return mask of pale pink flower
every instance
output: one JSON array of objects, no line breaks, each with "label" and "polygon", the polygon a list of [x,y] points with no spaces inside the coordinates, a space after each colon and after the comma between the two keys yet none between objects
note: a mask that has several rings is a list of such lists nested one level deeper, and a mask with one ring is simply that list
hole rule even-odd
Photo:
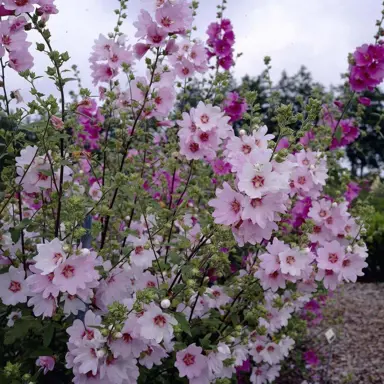
[{"label": "pale pink flower", "polygon": [[260,268],[255,272],[254,276],[258,278],[260,281],[260,283],[264,290],[271,289],[273,293],[274,292],[275,292],[280,288],[284,289],[286,286],[286,279],[280,270],[276,270],[270,273],[268,273],[264,270]]},{"label": "pale pink flower", "polygon": [[278,363],[283,357],[281,353],[279,345],[273,342],[269,342],[271,343],[266,344],[264,348],[260,353],[260,355],[263,359],[266,362],[272,365]]},{"label": "pale pink flower", "polygon": [[100,185],[96,180],[91,186],[89,190],[89,194],[93,200],[98,201],[102,198],[103,194],[101,190],[101,186]]},{"label": "pale pink flower", "polygon": [[239,175],[239,181],[238,186],[240,191],[245,192],[250,198],[255,199],[260,199],[265,194],[273,192],[277,192],[279,188],[279,181],[277,173],[273,172],[271,163],[261,164],[257,164],[253,165],[249,163],[244,165],[241,173]]},{"label": "pale pink flower", "polygon": [[36,317],[42,316],[44,320],[45,317],[52,317],[55,312],[57,307],[57,303],[56,298],[54,298],[51,294],[49,297],[45,298],[40,294],[36,294],[36,295],[29,299],[28,304],[29,307],[33,306],[33,312]]},{"label": "pale pink flower", "polygon": [[188,59],[184,58],[182,58],[182,60],[174,65],[175,71],[178,77],[182,79],[186,79],[190,77],[194,74],[195,70],[193,64]]},{"label": "pale pink flower", "polygon": [[159,47],[163,44],[165,39],[167,35],[167,32],[163,29],[159,27],[156,23],[152,22],[148,25],[146,33],[147,37],[147,43],[155,47]]},{"label": "pale pink flower", "polygon": [[256,198],[252,199],[248,197],[246,197],[243,204],[244,208],[241,215],[242,219],[245,220],[250,219],[253,224],[257,224],[264,229],[269,221],[275,221],[278,217],[277,213],[286,213],[286,208],[284,202],[288,200],[288,196],[282,193],[278,193],[276,194],[268,194],[260,198]]},{"label": "pale pink flower", "polygon": [[142,8],[138,17],[138,21],[134,22],[133,24],[137,29],[137,33],[136,31],[135,37],[139,38],[143,38],[147,35],[147,31],[149,27],[153,22],[151,15],[145,10],[143,9]]},{"label": "pale pink flower", "polygon": [[313,255],[308,252],[303,251],[296,248],[297,249],[289,249],[279,253],[280,265],[281,273],[288,274],[292,276],[300,276],[302,272],[306,267],[313,259]]},{"label": "pale pink flower", "polygon": [[79,311],[84,311],[86,310],[86,306],[85,302],[75,295],[71,295],[66,293],[64,293],[60,301],[64,301],[64,305],[63,310],[66,315],[68,315],[72,314],[77,315]]},{"label": "pale pink flower", "polygon": [[101,326],[102,321],[101,317],[88,310],[85,315],[83,323],[80,319],[75,319],[72,325],[67,328],[66,332],[70,335],[69,342],[77,346],[81,344],[83,340],[91,340],[95,339],[101,340],[101,334],[98,328]]},{"label": "pale pink flower", "polygon": [[54,275],[52,271],[48,274],[42,274],[41,270],[37,269],[35,265],[31,265],[30,270],[34,273],[27,277],[26,282],[31,293],[38,294],[42,294],[43,298],[47,298],[50,296],[57,297],[59,294],[59,288],[52,283]]},{"label": "pale pink flower", "polygon": [[268,142],[274,138],[275,136],[271,134],[268,134],[268,128],[265,126],[261,126],[258,130],[254,130],[252,134],[252,139],[254,140],[256,147],[257,147],[264,150],[268,148]]},{"label": "pale pink flower", "polygon": [[345,256],[345,252],[343,247],[338,242],[334,240],[335,241],[324,243],[322,248],[319,248],[317,251],[318,256],[317,261],[319,268],[327,270],[332,270],[336,272],[339,272],[342,266]]},{"label": "pale pink flower", "polygon": [[51,115],[50,121],[54,128],[60,131],[64,129],[64,123],[61,118],[58,117],[54,115],[52,117]]},{"label": "pale pink flower", "polygon": [[36,4],[36,0],[4,0],[4,5],[5,9],[12,10],[14,10],[16,14],[19,14],[29,12],[34,12],[34,8],[33,4]]},{"label": "pale pink flower", "polygon": [[215,219],[215,223],[220,224],[230,225],[236,223],[241,219],[244,197],[241,193],[234,191],[227,182],[223,182],[223,189],[216,189],[216,194],[217,198],[209,201],[207,204],[216,209],[215,210],[212,215]]},{"label": "pale pink flower", "polygon": [[152,339],[159,343],[163,340],[168,340],[172,339],[173,333],[173,325],[177,325],[177,321],[171,316],[163,312],[159,307],[152,303],[152,304],[147,307],[145,313],[138,319],[138,323],[141,327],[140,334],[143,338],[150,340]]},{"label": "pale pink flower", "polygon": [[209,298],[208,299],[208,306],[211,308],[215,308],[220,309],[220,307],[225,305],[229,303],[232,299],[227,295],[222,287],[215,285],[211,287],[206,289],[206,294]]},{"label": "pale pink flower", "polygon": [[358,276],[364,276],[363,269],[367,267],[368,265],[358,254],[348,253],[342,263],[339,276],[338,276],[340,281],[343,280],[347,282],[351,282],[355,283]]},{"label": "pale pink flower", "polygon": [[147,249],[148,243],[148,237],[143,235],[141,238],[134,238],[133,236],[131,241],[134,247],[130,255],[130,260],[133,265],[143,270],[148,268],[152,266],[152,262],[156,259],[154,252],[151,248]]},{"label": "pale pink flower", "polygon": [[37,248],[38,254],[33,258],[36,262],[35,267],[40,270],[42,275],[48,275],[52,272],[62,263],[66,260],[66,255],[63,249],[63,244],[57,237],[50,242],[42,244],[37,244]]},{"label": "pale pink flower", "polygon": [[27,296],[29,293],[27,285],[25,279],[25,272],[21,268],[17,269],[11,265],[8,272],[1,275],[0,280],[0,297],[4,305],[15,305],[19,303],[25,303],[27,300]]},{"label": "pale pink flower", "polygon": [[144,366],[149,369],[150,369],[155,365],[161,365],[162,363],[162,359],[168,356],[168,354],[164,348],[159,345],[155,343],[153,343],[146,346],[141,355],[139,360],[140,364]]},{"label": "pale pink flower", "polygon": [[108,356],[104,364],[100,368],[100,376],[101,380],[100,383],[121,384],[132,384],[136,383],[139,376],[139,369],[136,364],[136,360],[131,359],[115,358],[111,356]]},{"label": "pale pink flower", "polygon": [[193,379],[199,377],[207,366],[207,357],[202,354],[202,348],[195,345],[197,344],[190,344],[187,348],[176,353],[176,360],[175,365],[179,371],[179,376],[183,377],[187,376],[188,379]]},{"label": "pale pink flower", "polygon": [[217,126],[219,120],[223,115],[219,107],[213,106],[210,104],[204,104],[201,100],[197,106],[194,112],[194,119],[196,126],[204,132],[211,130]]},{"label": "pale pink flower", "polygon": [[23,49],[21,50],[11,51],[9,54],[9,61],[8,65],[13,69],[19,72],[25,71],[33,67],[33,57],[27,50]]},{"label": "pale pink flower", "polygon": [[39,357],[36,361],[36,366],[41,367],[43,370],[44,375],[46,375],[48,371],[53,371],[55,364],[55,358],[51,356],[39,356]]},{"label": "pale pink flower", "polygon": [[155,17],[158,24],[162,26],[163,29],[169,33],[173,33],[186,30],[191,28],[193,18],[192,15],[192,10],[187,2],[179,2],[173,5],[168,2],[162,7],[157,9]]},{"label": "pale pink flower", "polygon": [[78,290],[87,288],[87,284],[96,282],[99,278],[99,274],[95,267],[96,264],[94,255],[91,254],[87,256],[72,256],[69,258],[55,269],[54,274],[53,283],[59,287],[60,291],[75,295]]},{"label": "pale pink flower", "polygon": [[317,274],[316,276],[316,280],[321,281],[323,281],[323,284],[325,288],[331,290],[335,290],[339,283],[338,273],[333,271],[332,269],[328,269],[324,270],[325,269],[319,269]]}]

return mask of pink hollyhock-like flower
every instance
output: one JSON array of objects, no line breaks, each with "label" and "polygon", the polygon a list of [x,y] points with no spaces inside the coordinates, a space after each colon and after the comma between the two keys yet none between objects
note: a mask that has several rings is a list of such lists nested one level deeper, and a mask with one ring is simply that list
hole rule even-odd
[{"label": "pink hollyhock-like flower", "polygon": [[281,353],[279,345],[273,342],[269,342],[271,343],[266,344],[264,348],[260,353],[260,355],[264,361],[272,365],[278,363],[282,358],[283,357]]},{"label": "pink hollyhock-like flower", "polygon": [[151,344],[149,344],[143,351],[138,362],[142,365],[149,369],[150,369],[155,365],[161,365],[162,361],[162,359],[168,356],[168,354],[164,348],[159,345],[155,343]]},{"label": "pink hollyhock-like flower", "polygon": [[174,67],[177,75],[179,77],[182,79],[186,79],[194,74],[195,70],[195,69],[193,65],[188,59],[184,58],[182,58],[181,62],[176,63]]},{"label": "pink hollyhock-like flower", "polygon": [[80,345],[74,348],[71,352],[74,356],[73,362],[76,366],[76,370],[80,373],[88,375],[90,371],[94,376],[98,373],[99,363],[99,356],[103,354],[98,353],[98,349],[96,349],[100,347],[100,342],[94,339],[92,340],[86,340]]},{"label": "pink hollyhock-like flower", "polygon": [[264,290],[272,289],[272,292],[275,292],[280,288],[284,289],[286,286],[286,279],[285,277],[280,270],[275,270],[274,272],[268,273],[264,270],[260,268],[255,272],[254,276],[258,278],[260,281],[260,283]]},{"label": "pink hollyhock-like flower", "polygon": [[155,17],[159,25],[168,33],[173,33],[186,30],[191,28],[193,19],[192,14],[192,10],[187,2],[180,2],[173,4],[168,2],[162,7],[157,9]]},{"label": "pink hollyhock-like flower", "polygon": [[42,244],[37,244],[37,250],[38,254],[33,258],[36,262],[35,267],[36,269],[40,270],[42,275],[48,275],[54,271],[58,266],[66,260],[66,255],[63,249],[63,244],[57,237],[50,242]]},{"label": "pink hollyhock-like flower", "polygon": [[68,315],[72,314],[77,315],[79,311],[84,311],[85,313],[86,307],[86,302],[91,300],[87,300],[83,298],[81,299],[76,295],[70,295],[66,293],[64,293],[60,301],[64,301],[64,306],[63,308],[64,314]]},{"label": "pink hollyhock-like flower", "polygon": [[253,245],[260,243],[264,240],[269,240],[271,237],[273,231],[278,229],[277,223],[272,222],[268,222],[267,226],[264,228],[252,223],[251,220],[243,221],[240,226],[239,224],[232,228],[233,235],[240,246],[244,246],[245,243],[249,243]]},{"label": "pink hollyhock-like flower", "polygon": [[94,182],[91,186],[89,190],[89,194],[93,200],[98,201],[102,198],[103,194],[101,190],[101,187],[98,182]]},{"label": "pink hollyhock-like flower", "polygon": [[[17,21],[13,26],[16,28],[11,32],[11,24],[7,21],[0,23],[0,28],[1,42],[8,51],[26,51],[31,44],[31,43],[27,42],[26,39],[27,35],[25,31],[21,28],[16,30],[17,26],[18,26]],[[20,17],[21,20],[25,18]]]},{"label": "pink hollyhock-like flower", "polygon": [[201,100],[194,111],[194,119],[196,126],[204,132],[211,130],[218,125],[218,121],[223,115],[219,107],[209,104],[205,105]]},{"label": "pink hollyhock-like flower", "polygon": [[152,266],[152,263],[156,258],[152,249],[145,249],[148,242],[148,239],[145,235],[140,238],[136,238],[132,236],[129,241],[133,243],[134,248],[130,255],[130,260],[133,265],[143,270],[148,268]]},{"label": "pink hollyhock-like flower", "polygon": [[230,225],[236,223],[241,219],[244,197],[241,193],[234,191],[227,182],[223,182],[223,189],[217,189],[216,194],[217,198],[209,201],[209,206],[216,208],[212,215],[215,219],[215,223],[220,224]]},{"label": "pink hollyhock-like flower", "polygon": [[167,35],[167,32],[163,29],[159,27],[156,23],[153,22],[148,26],[147,31],[147,43],[150,44],[155,47],[159,47],[163,44],[165,39]]},{"label": "pink hollyhock-like flower", "polygon": [[108,82],[114,77],[117,75],[117,72],[111,68],[108,64],[102,64],[94,63],[90,66],[92,71],[91,75],[93,79],[93,83],[95,86],[100,82]]},{"label": "pink hollyhock-like flower", "polygon": [[158,307],[153,303],[147,307],[145,313],[138,319],[137,323],[141,325],[140,334],[143,338],[150,340],[152,339],[159,343],[163,340],[170,341],[173,335],[173,325],[177,325],[177,321],[171,316],[165,313]]},{"label": "pink hollyhock-like flower", "polygon": [[349,182],[347,186],[347,190],[344,195],[344,196],[348,202],[350,202],[357,198],[362,188],[355,182]]},{"label": "pink hollyhock-like flower", "polygon": [[55,358],[51,356],[39,356],[39,357],[36,361],[36,366],[41,367],[43,370],[44,375],[46,375],[48,371],[53,371],[55,364]]},{"label": "pink hollyhock-like flower", "polygon": [[134,22],[133,24],[137,29],[137,33],[136,31],[135,37],[140,38],[144,38],[147,34],[148,29],[153,22],[151,15],[145,10],[143,9],[142,8],[138,17],[138,21]]},{"label": "pink hollyhock-like flower", "polygon": [[180,377],[185,377],[186,375],[189,380],[199,377],[207,366],[207,357],[202,354],[202,348],[195,345],[197,344],[190,344],[187,348],[176,353],[176,359],[175,366],[178,368]]},{"label": "pink hollyhock-like flower", "polygon": [[[9,32],[12,34],[19,31],[23,31],[25,26],[27,25],[27,21],[25,17],[23,16],[18,16],[20,17],[16,17],[11,20],[8,19],[7,21],[9,22]],[[30,43],[28,46],[31,45]]]},{"label": "pink hollyhock-like flower", "polygon": [[70,335],[69,342],[77,346],[81,345],[84,340],[91,340],[96,339],[101,340],[101,334],[98,328],[100,328],[102,321],[101,317],[88,310],[85,315],[83,323],[80,319],[75,319],[72,325],[67,328],[66,332]]},{"label": "pink hollyhock-like flower", "polygon": [[34,12],[34,8],[33,4],[36,4],[36,0],[4,0],[4,5],[5,9],[15,11],[16,14],[19,14],[29,12]]},{"label": "pink hollyhock-like flower", "polygon": [[226,114],[226,115],[230,116],[231,119],[230,119],[229,123],[232,123],[241,119],[243,115],[246,111],[248,106],[244,98],[240,97],[238,93],[236,92],[229,92],[226,97],[224,101],[224,110]]},{"label": "pink hollyhock-like flower", "polygon": [[252,199],[248,197],[245,198],[243,204],[244,209],[241,214],[241,218],[244,220],[250,219],[253,224],[257,224],[264,229],[269,221],[275,221],[279,218],[277,213],[286,213],[286,208],[284,202],[288,200],[288,196],[281,193],[271,194],[266,195],[261,198],[256,198]]},{"label": "pink hollyhock-like flower", "polygon": [[134,357],[137,358],[139,357],[142,351],[146,350],[147,346],[145,342],[138,336],[136,331],[137,327],[136,319],[128,319],[125,323],[123,328],[121,331],[122,337],[116,340],[112,341],[109,346],[115,358],[120,356],[124,358]]},{"label": "pink hollyhock-like flower", "polygon": [[317,261],[319,268],[327,270],[332,270],[336,272],[339,272],[342,266],[343,262],[345,258],[345,252],[343,247],[335,240],[331,242],[324,243],[322,248],[319,248],[317,251],[318,256]]},{"label": "pink hollyhock-like flower", "polygon": [[58,9],[57,8],[54,4],[54,0],[37,0],[37,4],[40,6],[37,10],[38,15],[42,16],[45,15],[57,14],[58,13]]},{"label": "pink hollyhock-like flower", "polygon": [[212,164],[212,166],[213,170],[216,175],[225,175],[231,173],[231,165],[223,160],[219,159],[215,159]]},{"label": "pink hollyhock-like flower", "polygon": [[135,55],[135,57],[139,60],[143,57],[144,57],[150,48],[150,45],[148,44],[140,43],[136,43],[133,47],[133,51]]},{"label": "pink hollyhock-like flower", "polygon": [[348,253],[342,263],[339,276],[338,277],[340,281],[343,280],[349,282],[356,282],[358,276],[364,276],[363,269],[367,267],[368,265],[360,255],[352,253]]},{"label": "pink hollyhock-like flower", "polygon": [[90,254],[86,256],[72,256],[67,259],[54,270],[53,284],[57,285],[62,292],[67,292],[70,294],[75,295],[79,289],[86,289],[89,283],[94,283],[99,279],[99,274],[95,267],[96,264],[95,255]]},{"label": "pink hollyhock-like flower", "polygon": [[278,256],[280,253],[284,252],[289,249],[289,246],[284,243],[285,242],[278,240],[275,236],[272,243],[268,244],[266,248],[269,253],[265,253],[259,256],[259,258],[261,261],[260,266],[265,270],[268,275],[280,269],[280,260]]},{"label": "pink hollyhock-like flower", "polygon": [[51,296],[56,298],[59,294],[59,288],[52,283],[54,275],[52,271],[48,274],[42,274],[41,270],[37,269],[35,265],[30,265],[30,270],[34,273],[26,278],[26,282],[29,289],[31,293],[38,294],[42,294],[43,298],[47,298]]},{"label": "pink hollyhock-like flower", "polygon": [[4,305],[15,305],[19,303],[25,303],[27,300],[27,296],[29,293],[27,285],[25,279],[25,271],[21,269],[17,269],[11,265],[8,272],[1,275],[0,282],[0,297]]},{"label": "pink hollyhock-like flower", "polygon": [[107,356],[107,357],[103,365],[100,366],[100,383],[120,384],[131,383],[136,383],[139,376],[139,368],[137,367],[136,360],[119,358],[115,358],[112,356]]},{"label": "pink hollyhock-like flower", "polygon": [[211,308],[218,308],[218,310],[221,306],[225,305],[231,301],[231,298],[224,292],[223,288],[216,285],[206,289],[206,293],[209,297],[208,302],[208,306]]},{"label": "pink hollyhock-like flower", "polygon": [[246,163],[239,175],[239,181],[238,186],[240,191],[245,192],[247,196],[253,199],[258,199],[262,198],[265,194],[278,191],[280,186],[279,179],[277,173],[272,170],[272,163],[267,163],[263,164],[259,163],[254,164]]},{"label": "pink hollyhock-like flower", "polygon": [[51,295],[46,298],[45,298],[40,294],[36,294],[36,295],[29,299],[28,304],[29,307],[33,306],[33,312],[36,317],[42,316],[44,320],[45,317],[52,317],[56,310],[57,306],[56,298],[55,298]]},{"label": "pink hollyhock-like flower", "polygon": [[338,273],[331,269],[319,269],[317,274],[316,276],[316,280],[321,281],[322,281],[325,288],[331,290],[335,290],[339,283]]},{"label": "pink hollyhock-like flower", "polygon": [[9,64],[8,64],[10,67],[18,72],[20,72],[24,71],[33,67],[33,57],[28,51],[23,49],[24,50],[19,50],[10,52],[9,55]]},{"label": "pink hollyhock-like flower", "polygon": [[53,126],[55,129],[60,131],[64,129],[64,123],[61,119],[56,116],[52,115],[54,116],[51,116],[50,121]]},{"label": "pink hollyhock-like flower", "polygon": [[290,249],[279,253],[280,267],[282,273],[291,275],[292,276],[300,276],[302,272],[311,261],[313,260],[314,256],[308,252],[302,251],[298,249]]}]

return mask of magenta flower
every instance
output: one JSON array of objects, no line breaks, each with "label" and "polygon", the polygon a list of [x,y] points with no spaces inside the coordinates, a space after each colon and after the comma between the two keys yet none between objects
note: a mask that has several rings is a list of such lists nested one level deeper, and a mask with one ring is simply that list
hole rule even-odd
[{"label": "magenta flower", "polygon": [[226,115],[230,116],[231,119],[230,119],[229,123],[232,123],[241,119],[243,114],[245,113],[248,107],[248,106],[244,98],[240,97],[238,93],[236,92],[229,92],[227,95],[226,99],[224,101],[224,110],[226,114]]},{"label": "magenta flower", "polygon": [[314,366],[317,366],[319,363],[320,362],[318,357],[316,353],[314,351],[310,350],[305,352],[303,357],[307,364]]},{"label": "magenta flower", "polygon": [[350,202],[357,198],[362,188],[355,182],[350,182],[347,186],[347,190],[344,195],[347,201]]},{"label": "magenta flower", "polygon": [[365,97],[359,97],[358,100],[359,103],[365,106],[370,106],[371,104],[371,100],[369,98]]}]

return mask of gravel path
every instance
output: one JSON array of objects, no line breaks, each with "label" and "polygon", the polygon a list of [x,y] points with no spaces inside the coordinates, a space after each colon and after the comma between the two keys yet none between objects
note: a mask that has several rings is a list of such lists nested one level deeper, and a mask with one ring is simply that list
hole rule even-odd
[{"label": "gravel path", "polygon": [[335,326],[339,338],[333,343],[333,353],[329,371],[332,384],[350,383],[357,384],[384,384],[384,283],[358,283],[344,286],[335,294],[334,298],[328,306],[325,324],[321,323],[323,327],[327,326],[327,322],[332,322],[339,318],[341,323]]}]

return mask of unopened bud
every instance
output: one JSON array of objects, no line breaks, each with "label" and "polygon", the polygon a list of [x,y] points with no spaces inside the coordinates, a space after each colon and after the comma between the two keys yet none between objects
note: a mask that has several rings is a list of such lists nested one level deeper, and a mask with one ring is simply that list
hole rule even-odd
[{"label": "unopened bud", "polygon": [[163,299],[160,304],[161,306],[161,308],[166,309],[168,309],[170,307],[171,303],[169,299]]},{"label": "unopened bud", "polygon": [[248,133],[243,129],[242,128],[239,132],[239,135],[242,136],[246,135]]},{"label": "unopened bud", "polygon": [[124,335],[120,332],[116,332],[114,335],[115,338],[117,339],[121,339],[123,336]]},{"label": "unopened bud", "polygon": [[100,349],[102,350],[98,350],[96,353],[96,355],[98,358],[102,358],[104,357],[106,353],[104,349]]}]

